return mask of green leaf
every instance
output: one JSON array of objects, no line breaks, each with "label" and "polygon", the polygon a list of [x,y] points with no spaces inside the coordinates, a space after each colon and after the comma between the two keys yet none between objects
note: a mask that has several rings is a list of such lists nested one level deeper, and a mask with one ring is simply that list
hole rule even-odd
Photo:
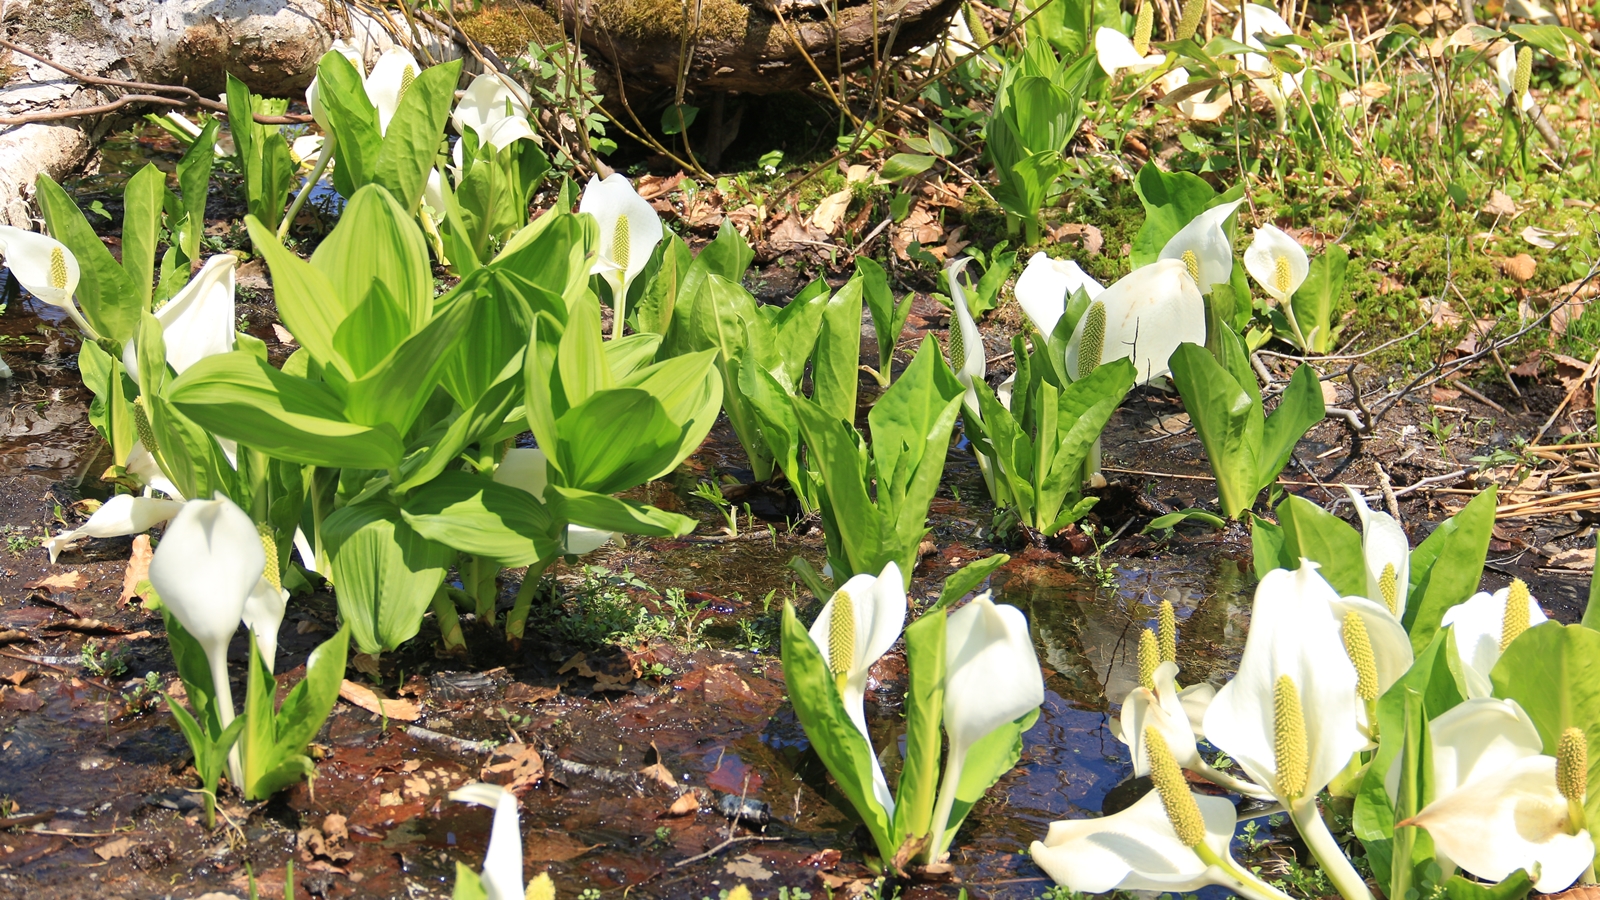
[{"label": "green leaf", "polygon": [[416,210],[435,160],[454,98],[454,90],[460,76],[461,60],[453,60],[424,68],[404,92],[394,115],[383,134],[381,147],[371,165],[370,181],[385,188],[408,214]]},{"label": "green leaf", "polygon": [[1335,329],[1333,320],[1335,307],[1344,294],[1345,277],[1349,256],[1345,248],[1337,244],[1329,244],[1321,255],[1311,262],[1307,279],[1295,293],[1291,302],[1296,318],[1311,345],[1309,351],[1321,354],[1331,352],[1334,348]]},{"label": "green leaf", "polygon": [[381,469],[398,467],[403,448],[397,433],[388,426],[369,427],[346,420],[340,400],[325,385],[284,374],[245,351],[236,351],[201,359],[170,386],[167,398],[185,415],[219,435],[253,446],[276,458],[318,466]]},{"label": "green leaf", "polygon": [[1565,61],[1571,57],[1568,47],[1569,35],[1578,42],[1579,46],[1585,46],[1587,42],[1579,35],[1573,34],[1571,29],[1557,25],[1541,24],[1524,24],[1520,23],[1511,26],[1508,30],[1511,34],[1542,50],[1558,60]]},{"label": "green leaf", "polygon": [[1172,355],[1169,362],[1173,379],[1195,426],[1217,482],[1222,512],[1231,518],[1236,518],[1253,505],[1260,488],[1256,459],[1261,446],[1264,424],[1259,403],[1201,346],[1183,342]]},{"label": "green leaf", "polygon": [[[1600,565],[1591,570],[1591,580],[1587,600],[1582,619],[1582,624],[1593,629],[1600,630]],[[1597,536],[1597,544],[1600,544],[1600,536]]]},{"label": "green leaf", "polygon": [[330,50],[319,61],[317,73],[320,100],[332,128],[331,137],[336,141],[333,171],[333,182],[336,190],[344,197],[351,197],[356,189],[372,180],[372,171],[383,143],[376,109],[365,92],[362,73],[343,54]]},{"label": "green leaf", "polygon": [[647,392],[629,387],[600,391],[567,412],[555,424],[560,437],[549,460],[564,486],[605,494],[621,492],[646,482],[675,456],[680,443],[681,427],[673,424],[659,400]]},{"label": "green leaf", "polygon": [[497,483],[485,476],[458,471],[444,473],[406,496],[402,509],[403,518],[419,535],[465,553],[491,559],[504,567],[528,566],[561,554],[561,529],[541,500],[521,489]]},{"label": "green leaf", "polygon": [[650,506],[605,495],[556,485],[549,488],[561,499],[555,513],[560,520],[601,530],[649,536],[679,537],[691,533],[698,524],[697,520]]},{"label": "green leaf", "polygon": [[1345,522],[1309,501],[1292,494],[1277,508],[1283,542],[1280,559],[1285,562],[1284,568],[1299,569],[1302,557],[1318,564],[1318,574],[1342,596],[1365,596],[1366,576],[1361,534]]},{"label": "green leaf", "polygon": [[35,182],[36,198],[51,236],[65,245],[80,264],[80,281],[75,295],[86,319],[100,336],[124,343],[132,337],[142,312],[148,308],[134,283],[105,246],[71,198],[46,174],[41,174]]},{"label": "green leaf", "polygon": [[790,700],[812,746],[867,827],[882,860],[892,860],[898,847],[892,840],[890,817],[875,798],[873,790],[873,750],[846,713],[832,675],[806,630],[799,623],[792,604],[786,602],[783,615],[781,655],[785,680]]},{"label": "green leaf", "polygon": [[911,307],[910,296],[896,304],[885,271],[877,262],[865,256],[857,256],[855,262],[856,277],[861,277],[863,298],[871,313],[875,337],[878,348],[878,371],[884,380],[888,379],[893,353],[903,331]]},{"label": "green leaf", "polygon": [[962,770],[943,840],[946,846],[955,836],[968,813],[998,780],[1013,768],[1020,758],[1023,747],[1022,735],[1032,728],[1040,716],[1040,710],[1034,709],[1012,722],[1001,725],[970,748]]},{"label": "green leaf", "polygon": [[1446,610],[1470,597],[1477,590],[1485,563],[1496,511],[1496,487],[1491,487],[1477,495],[1461,510],[1433,531],[1425,541],[1411,552],[1409,586],[1403,620],[1415,648],[1425,647],[1438,630]]},{"label": "green leaf", "polygon": [[1217,193],[1205,180],[1189,172],[1163,172],[1155,162],[1148,162],[1141,169],[1134,184],[1145,209],[1145,220],[1132,242],[1131,264],[1136,269],[1156,261],[1161,250],[1172,237],[1193,219],[1212,205]]},{"label": "green leaf", "polygon": [[458,861],[456,865],[456,877],[451,900],[487,900],[487,892],[478,873],[465,864]]},{"label": "green leaf", "polygon": [[[942,604],[928,610],[904,631],[908,677],[904,703],[906,714],[906,742],[905,759],[896,790],[892,840],[898,848],[909,838],[922,838],[930,832],[939,783],[942,719],[944,703],[946,663],[946,614]],[[967,571],[979,564],[972,564],[960,571]],[[1003,555],[989,559],[1008,559]]]},{"label": "green leaf", "polygon": [[1518,869],[1499,883],[1492,885],[1486,885],[1468,879],[1460,875],[1453,875],[1443,883],[1443,893],[1446,900],[1522,900],[1532,889],[1533,883],[1525,869]]},{"label": "green leaf", "polygon": [[122,243],[122,265],[135,289],[147,306],[150,301],[153,289],[156,244],[159,236],[161,215],[166,191],[165,175],[153,164],[147,164],[131,177],[125,186]]},{"label": "green leaf", "polygon": [[934,165],[936,158],[928,155],[907,153],[897,153],[884,162],[879,175],[884,181],[895,182],[918,175],[926,171]]},{"label": "green leaf", "polygon": [[[176,166],[183,214],[180,222],[173,222],[169,213],[169,226],[182,253],[182,262],[186,264],[198,261],[201,240],[204,234],[206,205],[209,183],[215,160],[214,148],[221,125],[219,120],[210,117],[205,123],[200,134],[188,148]],[[183,281],[187,281],[187,266],[181,266]]]},{"label": "green leaf", "polygon": [[391,350],[383,360],[369,372],[345,385],[345,413],[351,421],[374,427],[390,426],[397,434],[406,434],[429,401],[468,326],[474,319],[474,306],[493,302],[483,295],[475,293],[445,307],[423,327]]},{"label": "green leaf", "polygon": [[[1305,432],[1325,418],[1326,411],[1319,381],[1315,372],[1309,365],[1302,365],[1297,368],[1281,398],[1278,408],[1265,419],[1258,459],[1257,490],[1267,488],[1273,484],[1291,456],[1296,445]],[[1241,373],[1238,377],[1248,378],[1252,389],[1255,385],[1253,373]]]},{"label": "green leaf", "polygon": [[354,372],[335,347],[335,336],[341,323],[366,294],[365,289],[360,294],[347,298],[336,291],[332,281],[318,269],[281,245],[273,231],[252,215],[245,219],[253,245],[269,267],[278,314],[289,331],[319,365],[339,370],[347,379],[355,377]]},{"label": "green leaf", "polygon": [[699,111],[698,107],[686,104],[675,104],[667,107],[662,113],[661,124],[662,133],[666,135],[675,135],[686,131],[695,121]]},{"label": "green leaf", "polygon": [[945,578],[937,601],[932,609],[944,609],[974,590],[990,576],[995,570],[1004,565],[1010,560],[1009,555],[1001,553],[972,561]]},{"label": "green leaf", "polygon": [[1250,512],[1252,544],[1253,570],[1258,580],[1274,569],[1295,567],[1295,562],[1288,558],[1285,547],[1286,539],[1283,527]]},{"label": "green leaf", "polygon": [[679,428],[681,436],[674,454],[660,458],[661,467],[646,480],[652,480],[664,476],[699,448],[717,419],[725,392],[724,384],[716,366],[716,351],[709,350],[668,359],[644,368],[619,381],[616,387],[643,390],[661,403],[669,421]]},{"label": "green leaf", "polygon": [[346,506],[329,515],[322,525],[322,539],[329,555],[341,619],[347,624],[360,652],[370,654],[393,649],[416,634],[432,598],[457,555],[455,551],[414,531],[392,504],[379,500],[371,500]]},{"label": "green leaf", "polygon": [[1508,646],[1489,675],[1497,698],[1515,700],[1535,723],[1548,755],[1556,756],[1561,735],[1568,727],[1583,730],[1588,748],[1588,771],[1585,809],[1591,822],[1600,816],[1600,632],[1580,625],[1564,625],[1549,620],[1525,631]]},{"label": "green leaf", "polygon": [[277,715],[276,732],[276,751],[280,756],[303,755],[310,742],[321,729],[337,700],[346,669],[350,629],[348,623],[310,653],[307,659],[305,676],[286,696]]},{"label": "green leaf", "polygon": [[826,300],[822,315],[821,329],[816,338],[812,368],[813,391],[812,398],[828,415],[847,421],[854,421],[860,373],[861,327],[864,279],[853,278]]},{"label": "green leaf", "polygon": [[407,208],[392,193],[377,185],[368,185],[356,191],[346,205],[337,225],[312,254],[311,264],[326,277],[335,296],[319,298],[325,306],[331,302],[348,314],[368,296],[370,284],[381,283],[405,315],[412,331],[418,330],[434,315],[433,282],[425,238]]}]

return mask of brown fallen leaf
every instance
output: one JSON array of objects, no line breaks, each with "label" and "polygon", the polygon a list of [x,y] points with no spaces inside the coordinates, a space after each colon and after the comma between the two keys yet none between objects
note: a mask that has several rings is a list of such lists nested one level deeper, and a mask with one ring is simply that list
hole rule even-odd
[{"label": "brown fallen leaf", "polygon": [[1515,216],[1518,208],[1508,195],[1496,188],[1491,194],[1489,202],[1482,208],[1481,213],[1487,216],[1498,218]]},{"label": "brown fallen leaf", "polygon": [[774,873],[764,866],[764,860],[753,854],[744,854],[728,861],[723,868],[726,873],[736,878],[757,881],[766,881],[771,879]]},{"label": "brown fallen leaf", "polygon": [[273,322],[272,327],[275,337],[280,344],[287,345],[293,345],[297,342],[292,334],[279,323]]},{"label": "brown fallen leaf", "polygon": [[819,202],[809,220],[812,226],[830,235],[834,233],[847,212],[853,197],[852,189],[847,188],[828,196]]},{"label": "brown fallen leaf", "polygon": [[73,593],[83,590],[88,584],[88,578],[76,570],[68,572],[52,574],[25,585],[29,588],[42,590],[52,593]]},{"label": "brown fallen leaf", "polygon": [[128,634],[128,630],[119,626],[94,618],[77,617],[49,623],[42,627],[46,630],[69,631],[85,634],[100,634],[123,635]]},{"label": "brown fallen leaf", "polygon": [[135,595],[145,600],[145,594],[140,591],[142,582],[145,586],[145,592],[148,593],[148,577],[149,565],[153,555],[149,534],[140,534],[133,539],[132,553],[125,571],[123,585],[118,605],[126,605]]},{"label": "brown fallen leaf", "polygon": [[678,797],[667,810],[664,816],[673,818],[690,815],[698,811],[700,807],[699,799],[693,791],[689,791]]},{"label": "brown fallen leaf", "polygon": [[341,684],[339,692],[340,697],[358,707],[394,720],[409,722],[415,721],[420,718],[421,712],[419,704],[411,701],[389,699],[381,697],[368,688],[345,679]]},{"label": "brown fallen leaf", "polygon": [[1595,567],[1596,559],[1596,548],[1583,548],[1562,551],[1550,559],[1549,564],[1552,567],[1581,571],[1589,571]]},{"label": "brown fallen leaf", "polygon": [[93,849],[95,854],[103,860],[109,861],[126,857],[133,846],[132,841],[125,837],[121,837]]},{"label": "brown fallen leaf", "polygon": [[486,764],[480,773],[480,780],[501,785],[515,795],[534,788],[546,773],[542,756],[534,745],[520,742],[498,746],[492,751]]},{"label": "brown fallen leaf", "polygon": [[1499,261],[1499,265],[1503,273],[1518,282],[1525,283],[1532,279],[1536,271],[1537,263],[1529,254],[1522,253]]}]

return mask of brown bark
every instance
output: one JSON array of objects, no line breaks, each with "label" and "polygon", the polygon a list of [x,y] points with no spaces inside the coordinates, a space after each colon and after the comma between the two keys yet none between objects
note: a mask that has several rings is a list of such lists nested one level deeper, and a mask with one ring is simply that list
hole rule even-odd
[{"label": "brown bark", "polygon": [[[876,28],[870,2],[840,6],[837,29],[826,19],[809,18],[797,11],[786,12],[782,21],[766,7],[752,5],[743,31],[733,36],[704,35],[692,44],[687,84],[693,90],[765,94],[798,89],[817,80],[817,72],[836,78],[841,65],[847,71],[872,63],[875,37],[880,57],[899,56],[938,39],[961,0],[878,0]],[[584,45],[604,60],[590,60],[596,69],[615,77],[619,72],[631,96],[676,87],[680,65],[680,38],[623,33],[606,26],[601,4],[560,0],[569,34],[578,34],[578,5],[582,8],[581,28]]]}]

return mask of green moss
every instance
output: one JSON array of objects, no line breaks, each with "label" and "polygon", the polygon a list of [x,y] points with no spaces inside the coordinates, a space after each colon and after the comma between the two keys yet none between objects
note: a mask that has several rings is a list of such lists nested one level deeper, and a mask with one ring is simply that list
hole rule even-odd
[{"label": "green moss", "polygon": [[[685,3],[681,0],[596,0],[592,8],[595,21],[614,33],[643,41],[669,40],[680,41],[685,24]],[[702,0],[699,23],[694,37],[697,42],[736,43],[744,39],[748,27],[749,8],[733,0]]]},{"label": "green moss", "polygon": [[459,19],[461,29],[470,37],[487,45],[502,56],[520,56],[526,53],[530,42],[545,45],[563,40],[564,36],[560,25],[543,9],[531,3],[498,3],[483,5],[480,10]]}]

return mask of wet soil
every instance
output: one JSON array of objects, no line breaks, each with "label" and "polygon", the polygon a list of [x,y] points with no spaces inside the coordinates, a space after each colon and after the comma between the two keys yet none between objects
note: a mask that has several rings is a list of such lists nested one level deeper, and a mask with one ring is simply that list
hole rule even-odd
[{"label": "wet soil", "polygon": [[[38,538],[80,520],[106,462],[84,417],[89,398],[77,379],[73,337],[36,306],[17,299],[0,320],[0,349],[13,368],[0,427],[0,757],[0,897],[194,897],[212,891],[282,897],[287,864],[294,863],[295,897],[449,897],[456,862],[480,865],[491,814],[445,797],[493,765],[520,777],[525,865],[553,875],[561,894],[706,899],[743,881],[759,896],[849,896],[872,881],[847,805],[831,803],[827,780],[787,702],[776,646],[777,611],[789,599],[810,615],[817,607],[787,566],[795,555],[822,566],[823,535],[782,490],[753,485],[733,431],[723,422],[679,471],[636,496],[701,519],[702,527],[685,539],[633,539],[557,569],[534,614],[538,634],[518,647],[470,620],[466,654],[442,654],[431,621],[414,642],[377,662],[357,661],[346,677],[419,706],[416,722],[382,718],[341,700],[317,741],[318,778],[257,805],[224,795],[220,827],[204,827],[186,747],[154,691],[178,684],[158,616],[122,598],[130,540],[89,541],[50,566]],[[1013,556],[984,586],[1028,613],[1048,692],[1039,724],[1026,735],[1022,761],[975,810],[953,846],[956,883],[903,885],[906,896],[1033,898],[1050,885],[1025,852],[1053,819],[1098,815],[1132,768],[1109,728],[1116,703],[1134,684],[1136,636],[1163,597],[1178,607],[1182,682],[1225,682],[1242,646],[1252,585],[1248,533],[1240,527],[1141,534],[1151,518],[1213,499],[1202,448],[1171,393],[1141,388],[1114,417],[1103,442],[1110,484],[1086,529],[1036,542],[993,533],[993,513],[969,451],[953,446],[911,593],[925,603],[960,564],[1004,550]],[[1564,395],[1562,387],[1520,379],[1519,396],[1503,382],[1478,386],[1502,411],[1460,394],[1401,404],[1359,443],[1334,419],[1311,429],[1284,475],[1285,488],[1327,505],[1343,497],[1342,481],[1376,490],[1376,459],[1398,486],[1466,467],[1470,474],[1399,499],[1414,544],[1482,484],[1522,478],[1519,469],[1470,462],[1536,432]],[[1501,522],[1486,575],[1490,588],[1522,576],[1556,619],[1581,615],[1588,574],[1551,565],[1565,551],[1592,545],[1592,511]],[[278,671],[296,680],[307,653],[337,627],[331,596],[296,596],[281,632]],[[873,671],[868,712],[878,747],[897,748],[904,660],[893,652]],[[277,354],[282,352],[266,282],[241,277],[241,315]],[[943,339],[949,316],[922,294],[896,358],[902,367],[927,331]],[[689,492],[710,478],[749,510],[732,536],[719,512]],[[226,247],[237,210],[222,178],[212,197],[216,243]],[[118,169],[113,153],[77,192],[113,203]],[[814,273],[773,265],[752,275],[752,284],[804,284]],[[992,356],[1007,350],[1014,325],[999,314],[983,326]],[[176,158],[154,140],[128,158]],[[1368,391],[1396,373],[1357,370]],[[505,573],[501,601],[509,606],[521,573]],[[244,668],[244,637],[233,643],[234,671]],[[865,325],[863,361],[877,360]]]}]

